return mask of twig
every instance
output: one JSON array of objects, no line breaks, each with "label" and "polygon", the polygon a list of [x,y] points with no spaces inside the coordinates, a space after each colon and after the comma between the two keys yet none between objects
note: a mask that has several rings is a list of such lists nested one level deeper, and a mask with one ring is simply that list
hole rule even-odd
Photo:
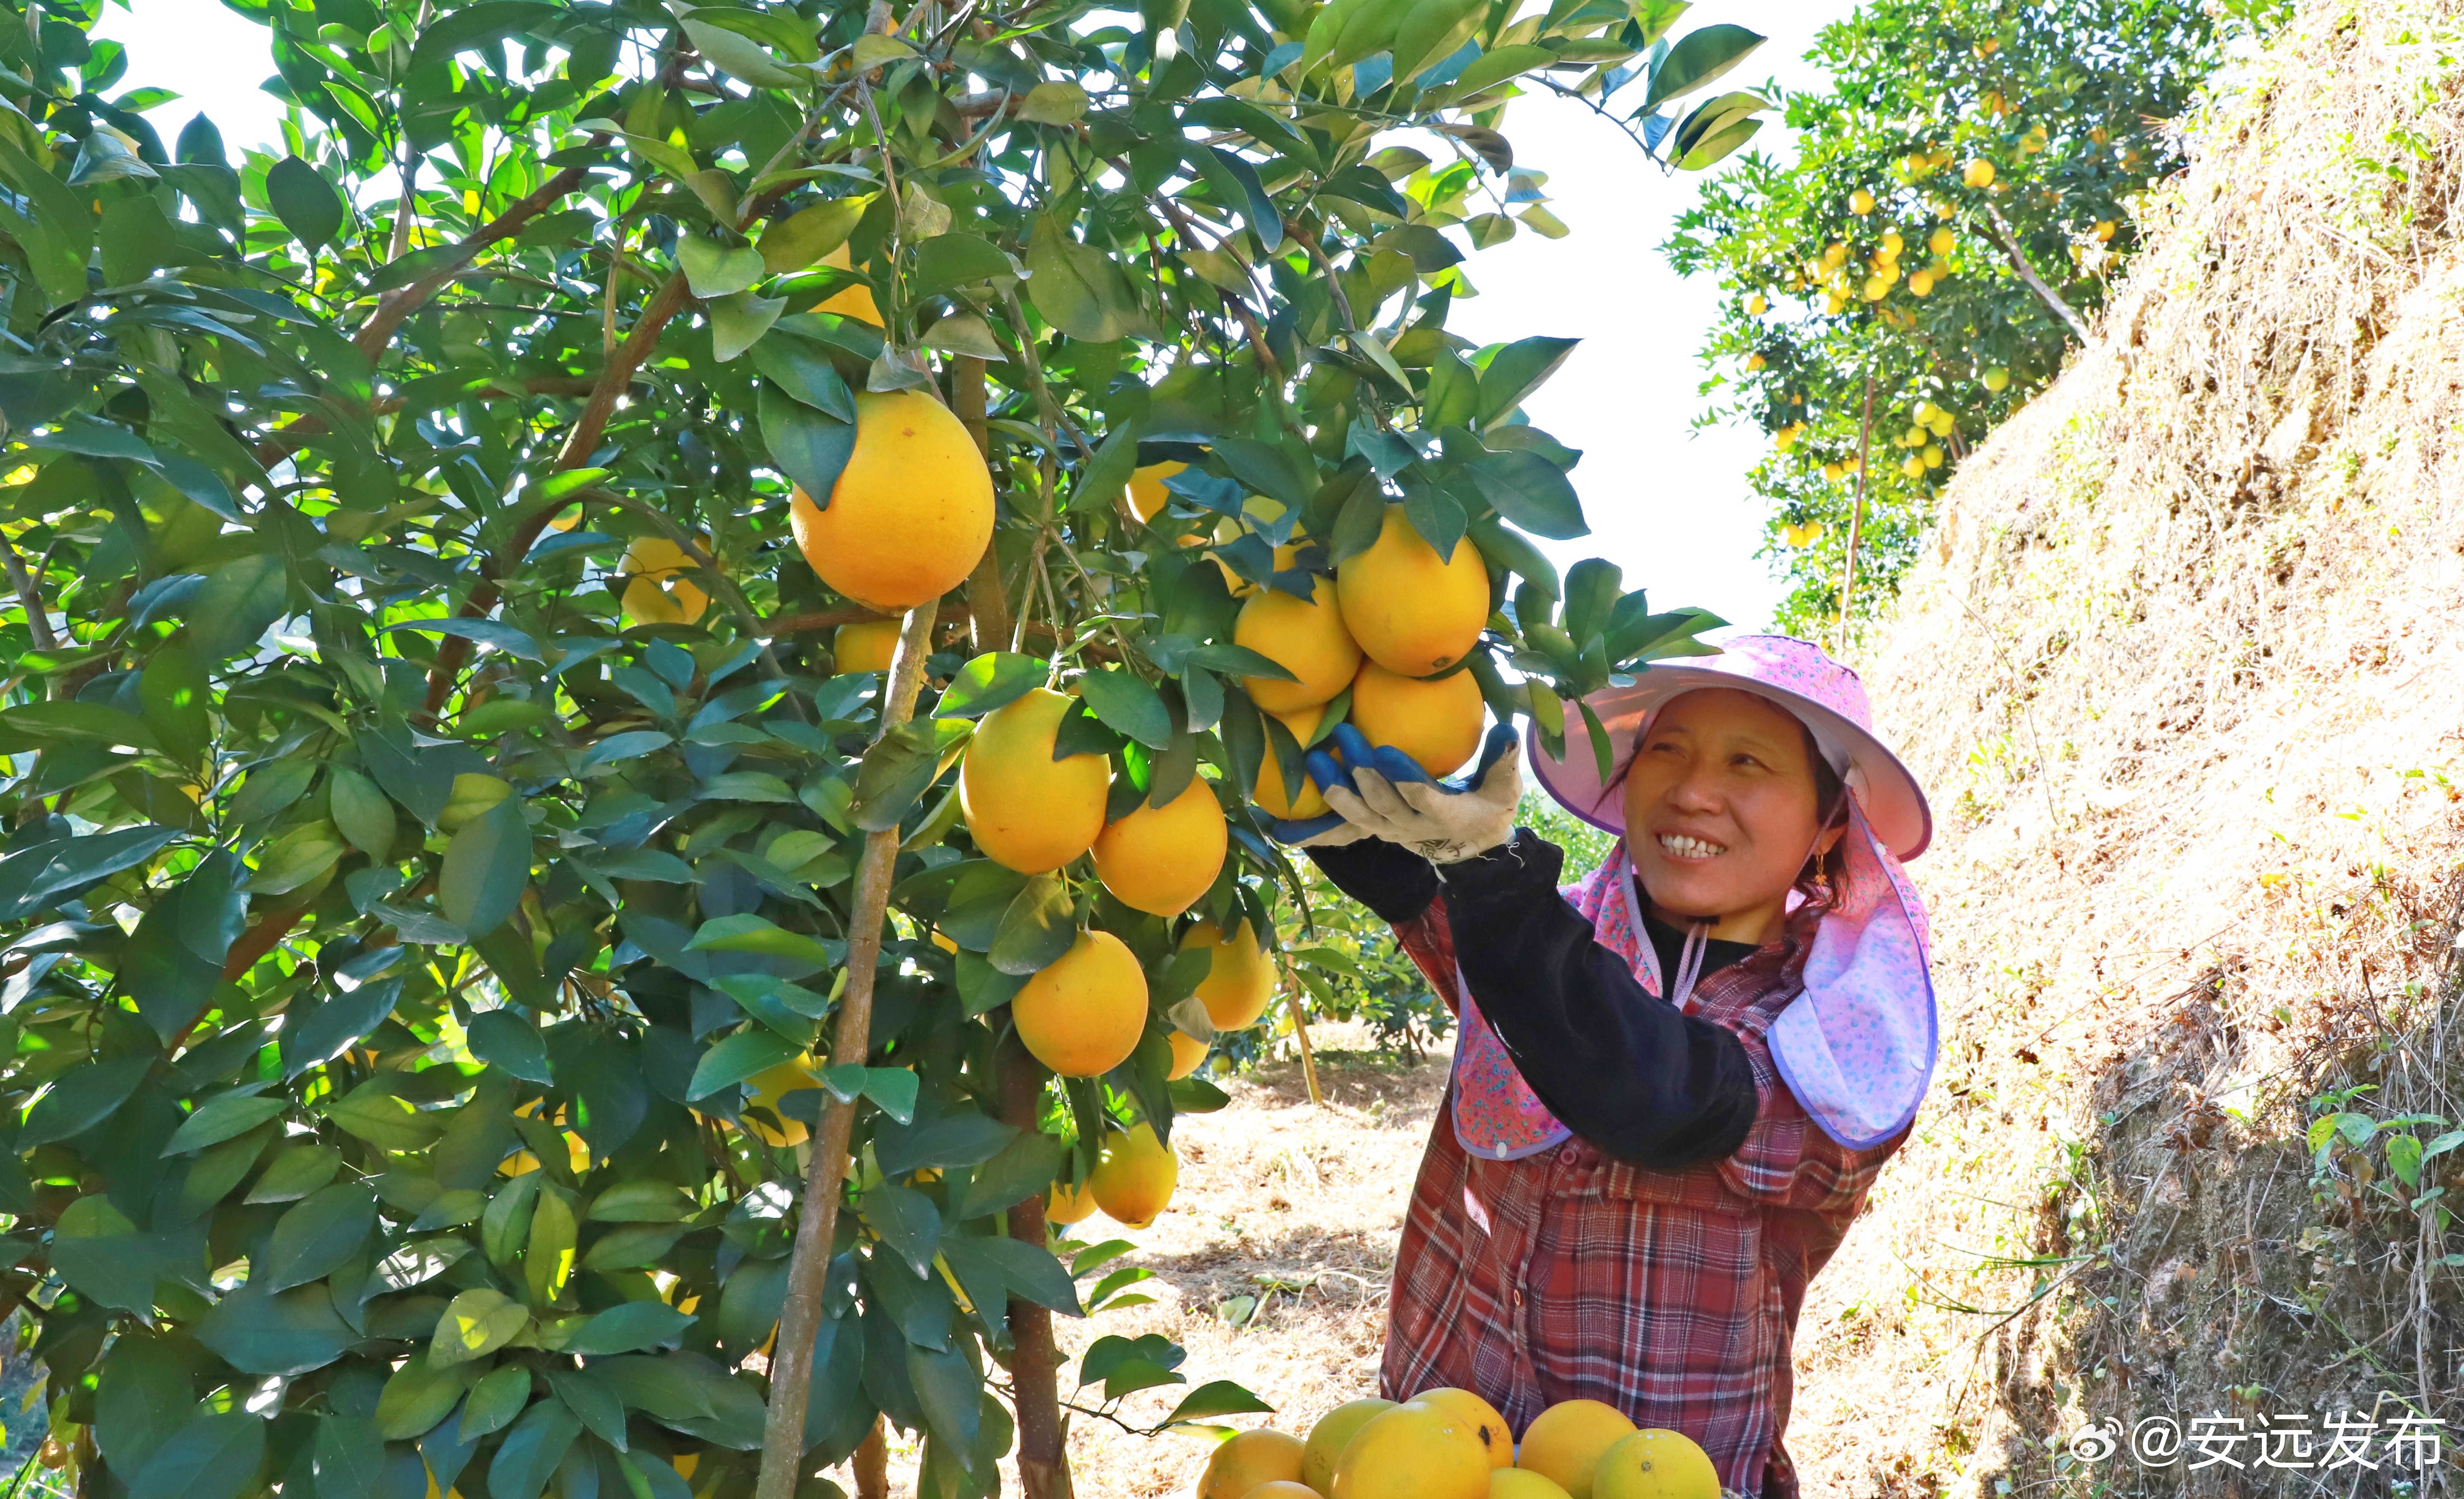
[{"label": "twig", "polygon": [[1851,596],[1855,576],[1855,567],[1866,504],[1870,445],[1873,378],[1869,372],[1865,385],[1859,444],[1857,492],[1850,531],[1845,549],[1845,566],[1840,593],[1840,609],[1837,635],[1837,650],[1843,655],[1847,650]]},{"label": "twig", "polygon": [[1996,207],[1989,202],[1984,205],[1988,221],[1988,233],[2004,252],[2018,277],[2062,320],[2082,344],[2090,340],[2091,332],[2083,319],[2035,271],[2023,253],[2013,231]]},{"label": "twig", "polygon": [[1306,1083],[1312,1105],[1322,1107],[1324,1103],[1304,1012],[1287,972],[1284,994],[1301,1051]]},{"label": "twig", "polygon": [[57,638],[52,628],[47,610],[36,584],[12,542],[0,535],[0,564],[5,564],[9,580],[24,609],[32,641],[36,650],[46,651],[56,650]]}]

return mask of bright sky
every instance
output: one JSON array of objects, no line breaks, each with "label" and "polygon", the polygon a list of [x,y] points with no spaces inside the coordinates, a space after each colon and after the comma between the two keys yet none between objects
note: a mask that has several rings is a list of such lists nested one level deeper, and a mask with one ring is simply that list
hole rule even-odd
[{"label": "bright sky", "polygon": [[[1560,564],[1602,555],[1623,567],[1626,585],[1649,587],[1657,606],[1704,606],[1742,627],[1763,628],[1783,591],[1767,563],[1756,560],[1761,519],[1743,479],[1767,439],[1751,428],[1691,430],[1703,371],[1693,357],[1714,317],[1715,286],[1676,276],[1655,250],[1694,195],[1695,176],[1664,177],[1617,127],[1579,105],[1546,97],[1517,100],[1505,121],[1520,164],[1548,171],[1551,209],[1573,232],[1554,242],[1525,231],[1509,243],[1475,254],[1466,268],[1482,296],[1458,305],[1450,325],[1481,342],[1545,333],[1586,341],[1527,408],[1533,422],[1586,454],[1573,475],[1595,535],[1546,546]],[[257,87],[273,72],[262,29],[209,0],[116,0],[95,32],[128,44],[131,68],[117,90],[159,84],[184,96],[150,116],[166,142],[200,109],[213,119],[231,149],[278,141],[279,106]],[[1767,34],[1769,43],[1719,87],[1745,86],[1773,75],[1790,89],[1816,86],[1821,76],[1801,59],[1816,29],[1852,10],[1850,0],[1720,0],[1700,7],[1687,22],[1729,21]],[[1785,134],[1773,121],[1755,143],[1767,150],[1786,151]]]}]

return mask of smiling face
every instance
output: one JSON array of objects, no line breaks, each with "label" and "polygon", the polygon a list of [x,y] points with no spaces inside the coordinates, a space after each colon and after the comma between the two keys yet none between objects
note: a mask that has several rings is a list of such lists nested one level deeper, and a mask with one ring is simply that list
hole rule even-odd
[{"label": "smiling face", "polygon": [[1816,773],[1799,719],[1762,696],[1728,689],[1701,689],[1669,700],[1638,743],[1623,787],[1629,850],[1657,915],[1679,924],[1709,918],[1714,938],[1761,944],[1777,931],[1793,883],[1821,836],[1824,849],[1839,835],[1819,827]]}]

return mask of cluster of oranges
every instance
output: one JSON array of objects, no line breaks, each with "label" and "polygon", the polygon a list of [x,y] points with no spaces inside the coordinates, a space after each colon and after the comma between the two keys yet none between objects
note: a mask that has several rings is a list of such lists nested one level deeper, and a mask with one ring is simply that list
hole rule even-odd
[{"label": "cluster of oranges", "polygon": [[1610,1404],[1585,1399],[1559,1402],[1533,1419],[1517,1444],[1502,1414],[1473,1392],[1441,1387],[1398,1402],[1374,1399],[1352,1401],[1325,1414],[1303,1439],[1264,1427],[1238,1433],[1215,1448],[1197,1484],[1196,1499],[1718,1499],[1722,1488],[1714,1466],[1698,1444],[1674,1430],[1640,1428]]}]

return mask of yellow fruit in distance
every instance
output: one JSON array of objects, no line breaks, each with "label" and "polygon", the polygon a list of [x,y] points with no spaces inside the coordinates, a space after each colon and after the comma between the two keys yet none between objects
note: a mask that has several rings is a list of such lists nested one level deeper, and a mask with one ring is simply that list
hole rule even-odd
[{"label": "yellow fruit in distance", "polygon": [[1377,539],[1368,549],[1346,560],[1337,569],[1336,589],[1344,627],[1368,658],[1390,671],[1413,676],[1426,675],[1455,664],[1475,647],[1490,614],[1490,584],[1483,559],[1468,538],[1458,538],[1451,556],[1443,561],[1410,522],[1400,503],[1384,508]]},{"label": "yellow fruit in distance", "polygon": [[1784,426],[1773,434],[1774,444],[1778,451],[1784,452],[1789,452],[1794,445],[1797,436],[1793,426]]},{"label": "yellow fruit in distance", "polygon": [[1824,479],[1829,482],[1838,482],[1845,474],[1846,471],[1839,462],[1825,462],[1820,471]]},{"label": "yellow fruit in distance", "polygon": [[1374,744],[1392,746],[1402,751],[1433,777],[1449,776],[1470,760],[1483,736],[1485,703],[1476,678],[1466,670],[1434,681],[1418,679],[1390,672],[1374,661],[1366,662],[1352,685],[1351,721]]},{"label": "yellow fruit in distance", "polygon": [[843,674],[890,671],[901,629],[901,621],[892,619],[847,624],[838,627],[833,635],[832,650],[837,672]]},{"label": "yellow fruit in distance", "polygon": [[1458,1417],[1436,1407],[1408,1401],[1365,1422],[1336,1460],[1330,1499],[1485,1499],[1491,1470],[1485,1446]]},{"label": "yellow fruit in distance", "polygon": [[1375,1417],[1396,1407],[1398,1402],[1375,1398],[1368,1398],[1346,1402],[1328,1412],[1313,1424],[1306,1440],[1300,1480],[1320,1496],[1331,1494],[1334,1468],[1339,1456],[1362,1425]]},{"label": "yellow fruit in distance", "polygon": [[1258,707],[1267,713],[1287,714],[1325,703],[1343,690],[1357,668],[1363,652],[1346,625],[1335,581],[1321,575],[1313,579],[1312,598],[1306,602],[1278,588],[1263,587],[1245,599],[1236,620],[1233,642],[1277,662],[1298,679],[1289,681],[1256,677],[1242,678],[1243,685]]},{"label": "yellow fruit in distance", "polygon": [[1746,361],[1745,368],[1749,371],[1756,371],[1765,367],[1766,361],[1763,355],[1756,352]]},{"label": "yellow fruit in distance", "polygon": [[[884,326],[884,321],[869,285],[859,282],[843,289],[808,310],[817,313],[830,313],[853,318],[877,327]],[[823,257],[820,267],[843,271],[852,270],[849,249],[843,243]]]},{"label": "yellow fruit in distance", "polygon": [[1983,188],[1991,186],[1995,178],[1995,168],[1990,161],[1979,158],[1968,161],[1963,170],[1963,182],[1971,188]]},{"label": "yellow fruit in distance", "polygon": [[1925,465],[1921,456],[1911,452],[1903,462],[1901,468],[1903,474],[1910,478],[1922,477],[1925,472]]},{"label": "yellow fruit in distance", "polygon": [[1096,1211],[1097,1205],[1091,1192],[1083,1184],[1075,1189],[1056,1180],[1047,1190],[1045,1215],[1047,1223],[1066,1225],[1080,1222]]},{"label": "yellow fruit in distance", "polygon": [[[755,1091],[746,1107],[759,1107],[778,1115],[780,1101],[790,1091],[822,1087],[811,1068],[817,1064],[810,1053],[755,1074],[749,1079]],[[746,1130],[771,1146],[791,1146],[803,1143],[809,1135],[804,1122],[781,1115],[777,1129],[748,1113],[741,1118]]]},{"label": "yellow fruit in distance", "polygon": [[1098,877],[1113,896],[1133,909],[1168,918],[1186,910],[1215,883],[1228,849],[1228,834],[1225,817],[1208,782],[1194,777],[1187,788],[1160,808],[1142,801],[1133,812],[1104,827],[1091,848]]},{"label": "yellow fruit in distance", "polygon": [[847,597],[885,613],[899,612],[939,596],[967,578],[992,537],[995,496],[989,471],[964,425],[934,397],[919,390],[857,394],[853,451],[832,490],[827,509],[819,508],[800,487],[791,493],[790,526],[801,551],[825,583]]},{"label": "yellow fruit in distance", "polygon": [[1211,1048],[1211,1044],[1175,1028],[1169,1034],[1168,1038],[1172,1050],[1172,1066],[1167,1074],[1167,1081],[1177,1081],[1193,1073],[1205,1060]]},{"label": "yellow fruit in distance", "polygon": [[1078,700],[1040,687],[985,716],[962,758],[959,784],[961,811],[979,849],[988,857],[1019,872],[1033,874],[1059,869],[1089,849],[1102,830],[1111,773],[1107,757],[1089,753],[1052,760],[1058,728]]},{"label": "yellow fruit in distance", "polygon": [[1935,279],[1929,271],[1921,270],[1909,278],[1908,287],[1911,295],[1921,298],[1928,296],[1935,284]]},{"label": "yellow fruit in distance", "polygon": [[1746,311],[1750,315],[1758,316],[1768,311],[1768,301],[1764,296],[1758,293],[1748,299]]},{"label": "yellow fruit in distance", "polygon": [[642,537],[630,544],[619,568],[627,581],[620,601],[626,616],[634,624],[693,624],[705,613],[710,596],[694,580],[682,574],[699,567],[677,542],[664,537]]},{"label": "yellow fruit in distance", "polygon": [[1597,1400],[1578,1400],[1557,1403],[1543,1411],[1524,1432],[1516,1466],[1543,1474],[1563,1487],[1573,1499],[1592,1499],[1594,1476],[1601,1458],[1617,1442],[1638,1430],[1634,1422],[1614,1407]]},{"label": "yellow fruit in distance", "polygon": [[1168,461],[1135,469],[1127,486],[1127,496],[1133,511],[1141,522],[1150,521],[1167,506],[1172,495],[1164,488],[1164,481],[1186,470],[1185,462]]},{"label": "yellow fruit in distance", "polygon": [[1213,1449],[1196,1488],[1197,1499],[1243,1499],[1255,1488],[1269,1482],[1293,1482],[1299,1477],[1303,1443],[1287,1434],[1265,1427],[1237,1433]]},{"label": "yellow fruit in distance", "polygon": [[1821,258],[1821,263],[1826,269],[1838,267],[1843,264],[1848,254],[1848,246],[1843,242],[1835,241],[1826,246]]},{"label": "yellow fruit in distance", "polygon": [[1144,973],[1133,952],[1111,933],[1083,931],[1064,956],[1030,977],[1012,1001],[1013,1019],[1023,1045],[1043,1064],[1063,1077],[1098,1077],[1129,1058],[1145,1031],[1150,997]]},{"label": "yellow fruit in distance", "polygon": [[1895,229],[1883,232],[1880,239],[1881,254],[1890,258],[1896,259],[1904,248],[1904,239]]},{"label": "yellow fruit in distance", "polygon": [[1925,468],[1929,469],[1939,468],[1946,460],[1945,451],[1935,444],[1927,443],[1923,448],[1920,454]]},{"label": "yellow fruit in distance", "polygon": [[1428,1405],[1444,1412],[1469,1428],[1485,1450],[1491,1469],[1510,1466],[1513,1461],[1514,1438],[1501,1412],[1472,1391],[1446,1386],[1419,1393],[1403,1403]]},{"label": "yellow fruit in distance", "polygon": [[1492,1470],[1487,1499],[1569,1499],[1565,1489],[1545,1475],[1519,1468],[1510,1467]]},{"label": "yellow fruit in distance", "polygon": [[[593,1158],[590,1149],[583,1137],[573,1131],[566,1131],[562,1133],[567,1146],[569,1169],[578,1177],[590,1168]],[[517,1177],[539,1168],[539,1161],[532,1152],[525,1150],[515,1153],[499,1165],[497,1174],[509,1178]]]},{"label": "yellow fruit in distance", "polygon": [[2109,242],[2114,236],[2118,229],[2115,221],[2101,220],[2097,222],[2094,229],[2095,236],[2100,242]]},{"label": "yellow fruit in distance", "polygon": [[[1252,801],[1278,819],[1305,820],[1324,814],[1329,809],[1320,787],[1303,772],[1297,791],[1286,786],[1281,760],[1273,752],[1270,742],[1252,790]],[[1297,743],[1306,751],[1324,713],[1324,704],[1274,716],[1289,731]]]},{"label": "yellow fruit in distance", "polygon": [[1998,393],[2007,387],[2010,383],[2010,377],[2007,369],[1996,367],[1986,370],[1981,377],[1981,382],[1989,392]]},{"label": "yellow fruit in distance", "polygon": [[1699,1445],[1679,1432],[1648,1427],[1617,1440],[1601,1457],[1595,1469],[1591,1499],[1720,1499],[1722,1487],[1715,1466]]},{"label": "yellow fruit in distance", "polygon": [[[1129,1228],[1148,1227],[1169,1203],[1177,1181],[1177,1160],[1171,1149],[1158,1140],[1151,1125],[1142,1120],[1126,1132],[1114,1131],[1106,1137],[1098,1165],[1089,1179],[1089,1189],[1106,1214]],[[1288,1437],[1291,1459],[1288,1471],[1264,1476],[1297,1477],[1300,1443]]]},{"label": "yellow fruit in distance", "polygon": [[1871,212],[1876,201],[1873,194],[1866,189],[1859,188],[1852,192],[1849,199],[1849,209],[1853,214],[1861,216]]},{"label": "yellow fruit in distance", "polygon": [[1952,231],[1946,227],[1937,229],[1929,237],[1927,242],[1929,250],[1937,256],[1947,256],[1955,248],[1956,238]]},{"label": "yellow fruit in distance", "polygon": [[1243,1029],[1258,1022],[1274,993],[1275,976],[1271,958],[1259,944],[1252,924],[1245,917],[1229,938],[1212,922],[1199,920],[1189,928],[1177,943],[1182,950],[1205,945],[1212,950],[1211,967],[1195,990],[1218,1031]]}]

